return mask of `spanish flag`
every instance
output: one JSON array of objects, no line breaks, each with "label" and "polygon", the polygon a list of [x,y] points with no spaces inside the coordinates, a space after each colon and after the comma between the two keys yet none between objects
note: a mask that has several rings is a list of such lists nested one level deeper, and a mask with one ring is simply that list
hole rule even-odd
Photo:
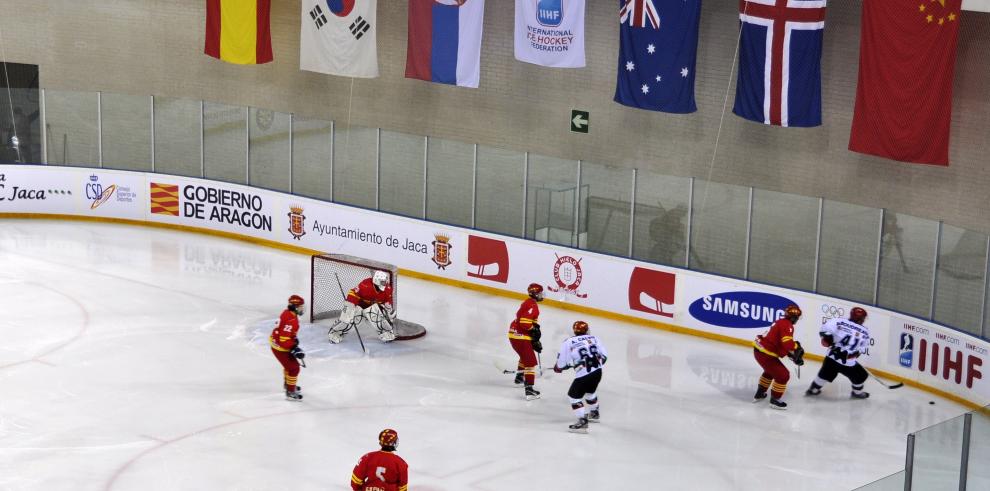
[{"label": "spanish flag", "polygon": [[273,61],[270,26],[270,12],[271,0],[206,0],[207,6],[205,54],[234,64],[262,64]]}]

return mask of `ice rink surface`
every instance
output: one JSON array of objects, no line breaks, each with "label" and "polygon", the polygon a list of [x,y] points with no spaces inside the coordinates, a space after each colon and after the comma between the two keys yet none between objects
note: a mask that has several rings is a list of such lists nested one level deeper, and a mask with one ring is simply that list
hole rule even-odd
[{"label": "ice rink surface", "polygon": [[371,354],[363,356],[353,332],[338,347],[326,344],[326,325],[303,325],[301,338],[309,366],[298,377],[306,399],[299,404],[284,400],[280,368],[267,346],[267,336],[291,292],[309,297],[309,257],[208,236],[140,227],[76,222],[0,220],[0,490],[349,490],[349,474],[360,455],[377,448],[377,432],[388,426],[400,433],[399,453],[410,465],[410,490],[830,490],[851,489],[902,469],[906,434],[965,412],[962,407],[908,387],[891,391],[869,381],[870,400],[850,400],[848,380],[830,384],[816,400],[802,396],[818,366],[810,362],[784,395],[790,410],[777,412],[751,400],[760,371],[749,349],[546,307],[542,310],[546,368],[574,320],[584,318],[610,351],[600,392],[602,422],[585,435],[565,431],[573,419],[565,392],[572,377],[548,372],[536,382],[544,397],[531,403],[495,365],[512,366],[514,359],[505,334],[519,301],[408,278],[400,279],[399,317],[426,325],[426,338],[383,345],[368,325],[362,329]]}]

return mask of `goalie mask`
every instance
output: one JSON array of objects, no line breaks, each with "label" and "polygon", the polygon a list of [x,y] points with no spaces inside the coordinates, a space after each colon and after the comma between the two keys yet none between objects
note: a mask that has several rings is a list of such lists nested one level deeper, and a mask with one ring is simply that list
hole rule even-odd
[{"label": "goalie mask", "polygon": [[389,282],[389,278],[387,273],[383,271],[375,271],[372,278],[372,282],[377,290],[381,291],[385,289]]}]

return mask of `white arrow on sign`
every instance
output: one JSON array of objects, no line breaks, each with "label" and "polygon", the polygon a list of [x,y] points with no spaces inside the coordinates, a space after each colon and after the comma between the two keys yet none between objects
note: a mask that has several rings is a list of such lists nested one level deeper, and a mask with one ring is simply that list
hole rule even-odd
[{"label": "white arrow on sign", "polygon": [[580,129],[585,126],[590,122],[588,120],[583,118],[581,114],[577,114],[572,120],[572,124],[573,124],[575,128]]}]

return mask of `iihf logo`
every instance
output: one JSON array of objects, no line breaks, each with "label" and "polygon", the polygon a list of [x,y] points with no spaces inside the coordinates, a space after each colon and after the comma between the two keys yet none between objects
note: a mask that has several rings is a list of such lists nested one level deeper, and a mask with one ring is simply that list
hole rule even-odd
[{"label": "iihf logo", "polygon": [[563,0],[538,0],[537,5],[537,20],[540,25],[551,27],[557,27],[561,25],[563,16],[562,4]]},{"label": "iihf logo", "polygon": [[292,206],[288,214],[289,220],[289,226],[288,230],[295,240],[299,240],[306,234],[305,229],[305,217],[303,214],[303,208],[298,206]]},{"label": "iihf logo", "polygon": [[904,367],[911,368],[913,363],[913,335],[906,333],[901,333],[900,337],[899,360],[899,364]]}]

